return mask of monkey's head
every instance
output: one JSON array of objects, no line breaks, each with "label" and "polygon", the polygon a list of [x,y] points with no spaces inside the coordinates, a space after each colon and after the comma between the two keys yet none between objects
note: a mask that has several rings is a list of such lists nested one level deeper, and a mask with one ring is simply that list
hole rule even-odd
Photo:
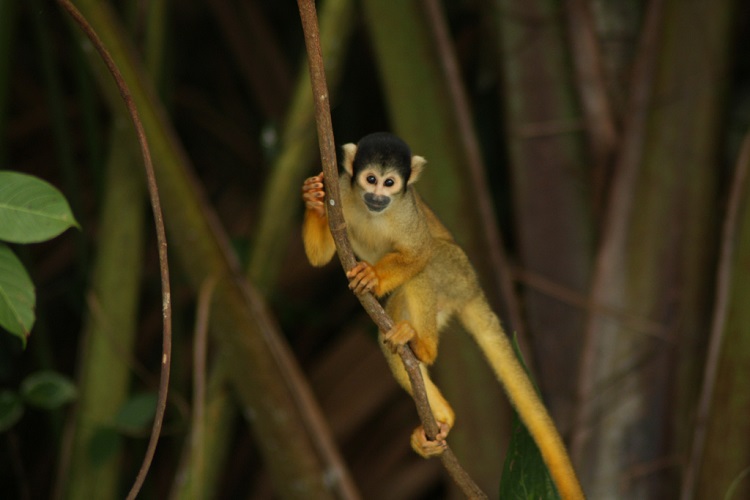
[{"label": "monkey's head", "polygon": [[360,193],[369,212],[379,213],[388,208],[392,201],[405,194],[409,185],[414,184],[420,175],[427,160],[419,156],[412,156],[409,146],[401,139],[389,133],[381,132],[365,136],[356,145],[351,143],[343,146],[344,156],[343,163],[345,171],[349,174],[353,190]]}]

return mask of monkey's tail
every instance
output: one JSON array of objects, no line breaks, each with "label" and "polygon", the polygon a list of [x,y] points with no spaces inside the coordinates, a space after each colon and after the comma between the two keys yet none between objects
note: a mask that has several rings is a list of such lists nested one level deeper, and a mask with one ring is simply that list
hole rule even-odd
[{"label": "monkey's tail", "polygon": [[469,302],[460,314],[461,321],[474,338],[485,355],[521,418],[534,438],[553,479],[560,495],[564,500],[585,499],[584,495],[557,429],[520,363],[517,359],[511,344],[501,326],[498,318],[489,306],[484,296],[480,294]]}]

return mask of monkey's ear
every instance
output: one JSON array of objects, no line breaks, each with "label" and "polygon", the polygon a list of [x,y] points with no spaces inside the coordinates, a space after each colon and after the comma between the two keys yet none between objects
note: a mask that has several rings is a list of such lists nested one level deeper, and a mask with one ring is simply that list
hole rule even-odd
[{"label": "monkey's ear", "polygon": [[349,175],[353,177],[353,162],[356,154],[357,148],[356,144],[350,143],[346,143],[342,148],[344,153],[343,162],[343,166],[345,170]]},{"label": "monkey's ear", "polygon": [[410,185],[417,181],[424,169],[425,164],[428,163],[426,159],[420,156],[412,156],[411,165],[411,174],[408,181],[407,185]]}]

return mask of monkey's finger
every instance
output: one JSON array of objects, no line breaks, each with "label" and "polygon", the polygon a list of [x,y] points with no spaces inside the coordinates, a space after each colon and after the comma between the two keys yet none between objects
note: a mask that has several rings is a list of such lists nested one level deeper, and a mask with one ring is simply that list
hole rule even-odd
[{"label": "monkey's finger", "polygon": [[302,197],[304,201],[309,202],[321,203],[322,202],[321,197],[317,196],[315,193],[307,192],[303,192],[303,193]]},{"label": "monkey's finger", "polygon": [[345,273],[350,282],[350,286],[353,283],[351,283],[355,278],[359,277],[359,274],[358,265],[356,265]]},{"label": "monkey's finger", "polygon": [[302,187],[302,192],[305,193],[313,193],[318,192],[323,193],[324,191],[323,192],[324,185],[321,183],[305,183]]},{"label": "monkey's finger", "polygon": [[372,290],[374,286],[372,280],[368,279],[365,274],[360,273],[355,276],[350,282],[349,287],[355,294],[360,295],[368,292]]},{"label": "monkey's finger", "polygon": [[314,201],[319,202],[324,198],[325,194],[322,190],[307,191],[303,190],[302,193],[302,197],[304,201]]},{"label": "monkey's finger", "polygon": [[303,200],[313,202],[320,202],[320,200],[324,195],[325,194],[321,191],[303,191],[303,192],[302,196]]},{"label": "monkey's finger", "polygon": [[365,292],[365,285],[362,281],[362,277],[357,275],[349,284],[349,288],[356,294],[360,295]]},{"label": "monkey's finger", "polygon": [[369,266],[365,268],[357,270],[357,272],[352,274],[350,278],[350,288],[354,290],[358,294],[362,294],[373,290],[378,282],[377,276]]},{"label": "monkey's finger", "polygon": [[346,274],[349,279],[350,280],[348,285],[350,289],[354,290],[358,287],[360,282],[362,278],[361,274],[355,273],[352,274],[352,271]]},{"label": "monkey's finger", "polygon": [[361,274],[363,270],[369,266],[368,262],[360,261],[348,271],[346,272],[346,276],[351,279]]},{"label": "monkey's finger", "polygon": [[319,175],[306,178],[303,183],[304,184],[310,184],[315,183],[320,184],[324,182],[324,178],[322,173],[319,174]]},{"label": "monkey's finger", "polygon": [[323,182],[324,174],[323,172],[318,173],[320,174],[308,178],[304,181],[307,183],[308,182],[322,183]]},{"label": "monkey's finger", "polygon": [[359,294],[362,294],[373,291],[374,285],[372,281],[362,281],[359,286],[358,288]]}]

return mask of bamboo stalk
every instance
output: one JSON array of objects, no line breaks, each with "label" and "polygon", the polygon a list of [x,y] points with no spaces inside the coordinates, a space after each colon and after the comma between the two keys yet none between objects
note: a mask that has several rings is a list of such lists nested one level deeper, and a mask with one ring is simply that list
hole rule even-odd
[{"label": "bamboo stalk", "polygon": [[716,389],[720,358],[724,345],[732,282],[735,276],[733,276],[739,212],[743,201],[746,196],[748,171],[750,167],[750,132],[744,138],[733,176],[727,209],[723,224],[713,312],[713,316],[700,396],[697,408],[691,453],[684,473],[680,496],[681,500],[691,500],[696,497],[696,485],[701,464],[704,458],[708,423],[711,406]]}]

